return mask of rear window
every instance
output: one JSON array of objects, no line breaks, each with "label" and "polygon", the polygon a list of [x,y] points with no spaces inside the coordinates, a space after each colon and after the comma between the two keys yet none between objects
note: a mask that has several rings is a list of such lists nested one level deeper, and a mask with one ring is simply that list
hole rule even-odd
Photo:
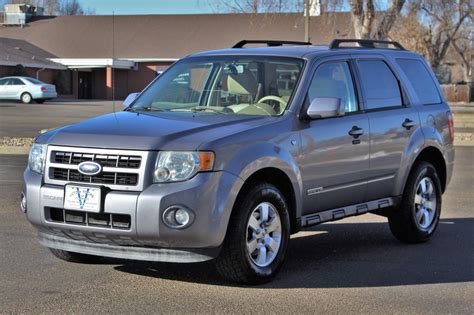
[{"label": "rear window", "polygon": [[43,82],[33,78],[23,78],[26,80],[30,82],[30,83],[37,84],[44,84]]},{"label": "rear window", "polygon": [[407,77],[413,87],[419,98],[422,104],[426,105],[431,104],[437,104],[441,102],[438,90],[433,80],[424,64],[421,61],[413,59],[397,59],[397,62]]},{"label": "rear window", "polygon": [[381,60],[358,60],[358,66],[362,83],[367,109],[375,109],[399,106],[403,105],[400,87],[398,81],[386,63]]}]

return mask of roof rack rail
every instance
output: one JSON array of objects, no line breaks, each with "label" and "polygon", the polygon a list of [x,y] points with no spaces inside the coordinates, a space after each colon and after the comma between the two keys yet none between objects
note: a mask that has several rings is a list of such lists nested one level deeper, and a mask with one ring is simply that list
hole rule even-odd
[{"label": "roof rack rail", "polygon": [[329,47],[330,49],[349,48],[354,48],[352,47],[340,47],[341,42],[342,43],[356,43],[360,45],[361,47],[366,48],[370,48],[374,49],[378,48],[373,44],[381,44],[392,45],[397,49],[402,50],[406,50],[399,42],[393,41],[380,40],[360,39],[335,39],[330,43]]},{"label": "roof rack rail", "polygon": [[293,41],[275,40],[241,40],[232,47],[233,48],[241,48],[248,44],[265,44],[270,47],[276,46],[291,45],[312,45],[312,43],[308,42]]}]

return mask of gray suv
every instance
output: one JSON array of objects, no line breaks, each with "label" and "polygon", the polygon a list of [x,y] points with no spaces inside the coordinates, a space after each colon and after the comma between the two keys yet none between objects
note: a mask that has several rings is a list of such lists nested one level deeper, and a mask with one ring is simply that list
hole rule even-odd
[{"label": "gray suv", "polygon": [[141,92],[127,98],[124,110],[53,130],[39,136],[31,149],[20,206],[38,232],[39,242],[60,259],[76,262],[90,262],[102,256],[138,260],[187,263],[214,260],[217,269],[223,276],[240,283],[261,283],[274,278],[285,258],[291,234],[311,226],[369,212],[385,216],[395,237],[403,242],[414,243],[427,241],[434,233],[439,222],[442,195],[451,178],[454,156],[452,115],[433,73],[423,58],[393,41],[333,40],[329,46],[314,46],[309,43],[277,41],[241,41],[232,48],[195,54],[178,61]]}]

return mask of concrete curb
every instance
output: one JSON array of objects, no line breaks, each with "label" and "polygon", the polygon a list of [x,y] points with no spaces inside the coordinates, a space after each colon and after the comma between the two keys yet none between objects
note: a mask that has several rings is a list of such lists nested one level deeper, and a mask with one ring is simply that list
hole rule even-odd
[{"label": "concrete curb", "polygon": [[29,153],[30,147],[24,147],[6,146],[0,146],[0,155],[28,155]]}]

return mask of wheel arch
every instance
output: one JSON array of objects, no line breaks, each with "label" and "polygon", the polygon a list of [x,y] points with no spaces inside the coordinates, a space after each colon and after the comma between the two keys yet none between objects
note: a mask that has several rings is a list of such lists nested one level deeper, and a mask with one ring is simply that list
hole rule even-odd
[{"label": "wheel arch", "polygon": [[287,201],[290,217],[290,223],[291,227],[290,231],[292,234],[298,232],[300,229],[298,210],[298,201],[294,186],[288,174],[276,167],[271,166],[257,170],[248,176],[245,180],[237,196],[234,206],[239,203],[239,199],[243,197],[247,191],[257,183],[265,182],[274,185],[283,195]]},{"label": "wheel arch", "polygon": [[[447,169],[446,162],[442,153],[439,149],[433,146],[429,146],[424,148],[423,148],[417,156],[414,161],[411,165],[410,170],[407,174],[409,175],[412,171],[414,166],[419,162],[423,161],[431,163],[435,168],[440,179],[442,191],[443,194],[447,185]],[[408,176],[407,177],[404,184],[405,189],[406,181],[408,180]]]}]

